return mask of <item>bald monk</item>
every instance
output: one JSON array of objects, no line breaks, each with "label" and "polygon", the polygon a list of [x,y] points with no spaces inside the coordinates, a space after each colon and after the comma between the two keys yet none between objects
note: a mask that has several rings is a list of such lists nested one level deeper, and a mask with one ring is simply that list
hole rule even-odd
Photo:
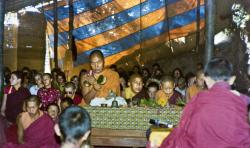
[{"label": "bald monk", "polygon": [[105,61],[104,60],[104,56],[102,52],[98,50],[94,50],[90,55],[90,65],[91,69],[88,73],[81,76],[81,91],[84,99],[88,105],[92,99],[96,97],[107,97],[109,93],[111,90],[118,96],[120,96],[120,87],[119,74],[116,72],[110,69],[106,68],[104,68]]},{"label": "bald monk", "polygon": [[26,112],[24,112],[20,113],[17,119],[17,123],[18,127],[17,131],[18,139],[18,144],[14,143],[9,143],[3,147],[6,148],[33,148],[37,147],[41,148],[42,147],[47,148],[52,147],[50,148],[55,148],[59,147],[54,136],[54,123],[52,119],[49,116],[39,109],[39,107],[41,107],[40,99],[36,96],[30,96],[25,102]]}]

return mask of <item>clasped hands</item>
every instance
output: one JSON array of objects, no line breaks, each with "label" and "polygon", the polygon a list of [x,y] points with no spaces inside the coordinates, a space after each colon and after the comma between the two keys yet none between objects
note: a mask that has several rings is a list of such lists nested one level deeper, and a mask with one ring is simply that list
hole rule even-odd
[{"label": "clasped hands", "polygon": [[96,90],[99,90],[101,87],[102,86],[98,84],[96,78],[95,79],[94,75],[91,75],[87,74],[82,77],[82,82],[84,87],[89,87],[94,86],[92,87]]}]

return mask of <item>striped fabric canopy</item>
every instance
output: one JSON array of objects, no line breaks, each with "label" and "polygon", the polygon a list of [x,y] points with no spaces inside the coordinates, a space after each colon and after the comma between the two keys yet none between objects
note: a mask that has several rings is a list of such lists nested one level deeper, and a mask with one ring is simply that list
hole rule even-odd
[{"label": "striped fabric canopy", "polygon": [[[116,62],[124,56],[131,54],[136,50],[146,48],[155,44],[163,43],[169,40],[185,36],[192,32],[196,32],[197,12],[197,0],[74,0],[73,4],[74,14],[74,24],[73,36],[75,40],[75,44],[77,49],[77,59],[74,63],[74,67],[88,62],[88,57],[91,51],[98,49],[101,50],[106,58],[106,62],[108,65]],[[64,59],[66,50],[68,50],[69,12],[68,0],[58,2],[58,27],[59,31],[58,42],[58,59]],[[45,9],[45,14],[47,22],[47,31],[51,49],[53,47],[54,34],[53,27],[53,6],[47,6]],[[204,27],[205,8],[204,4],[204,0],[200,0],[200,28]]]}]

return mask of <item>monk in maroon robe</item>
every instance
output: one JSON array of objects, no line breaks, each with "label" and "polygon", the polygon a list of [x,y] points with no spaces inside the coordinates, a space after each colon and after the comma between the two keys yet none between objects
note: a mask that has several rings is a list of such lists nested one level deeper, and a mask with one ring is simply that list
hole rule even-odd
[{"label": "monk in maroon robe", "polygon": [[171,133],[162,143],[161,148],[227,148],[231,147],[238,148],[250,148],[250,126],[248,120],[247,101],[248,97],[230,89],[230,85],[234,82],[236,76],[232,76],[233,69],[231,64],[227,61],[219,58],[215,58],[210,61],[206,67],[205,72],[206,75],[205,80],[209,90],[201,92],[190,101],[184,109],[183,114],[178,126]]},{"label": "monk in maroon robe", "polygon": [[40,104],[40,99],[36,96],[30,96],[26,101],[26,108],[27,112],[24,112],[19,115],[17,121],[18,119],[18,128],[17,132],[18,138],[17,137],[18,141],[17,143],[9,143],[4,146],[4,148],[54,148],[58,148],[59,146],[56,141],[55,137],[54,128],[54,124],[53,120],[46,114],[42,112],[44,111],[39,110]]}]

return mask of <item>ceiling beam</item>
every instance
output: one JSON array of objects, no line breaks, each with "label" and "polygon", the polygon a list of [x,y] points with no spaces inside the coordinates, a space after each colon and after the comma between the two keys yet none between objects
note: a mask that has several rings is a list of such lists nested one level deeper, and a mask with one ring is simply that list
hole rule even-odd
[{"label": "ceiling beam", "polygon": [[33,6],[38,4],[42,2],[42,1],[46,2],[50,0],[6,0],[6,12],[13,12],[13,11],[15,12],[19,10],[28,6]]}]

